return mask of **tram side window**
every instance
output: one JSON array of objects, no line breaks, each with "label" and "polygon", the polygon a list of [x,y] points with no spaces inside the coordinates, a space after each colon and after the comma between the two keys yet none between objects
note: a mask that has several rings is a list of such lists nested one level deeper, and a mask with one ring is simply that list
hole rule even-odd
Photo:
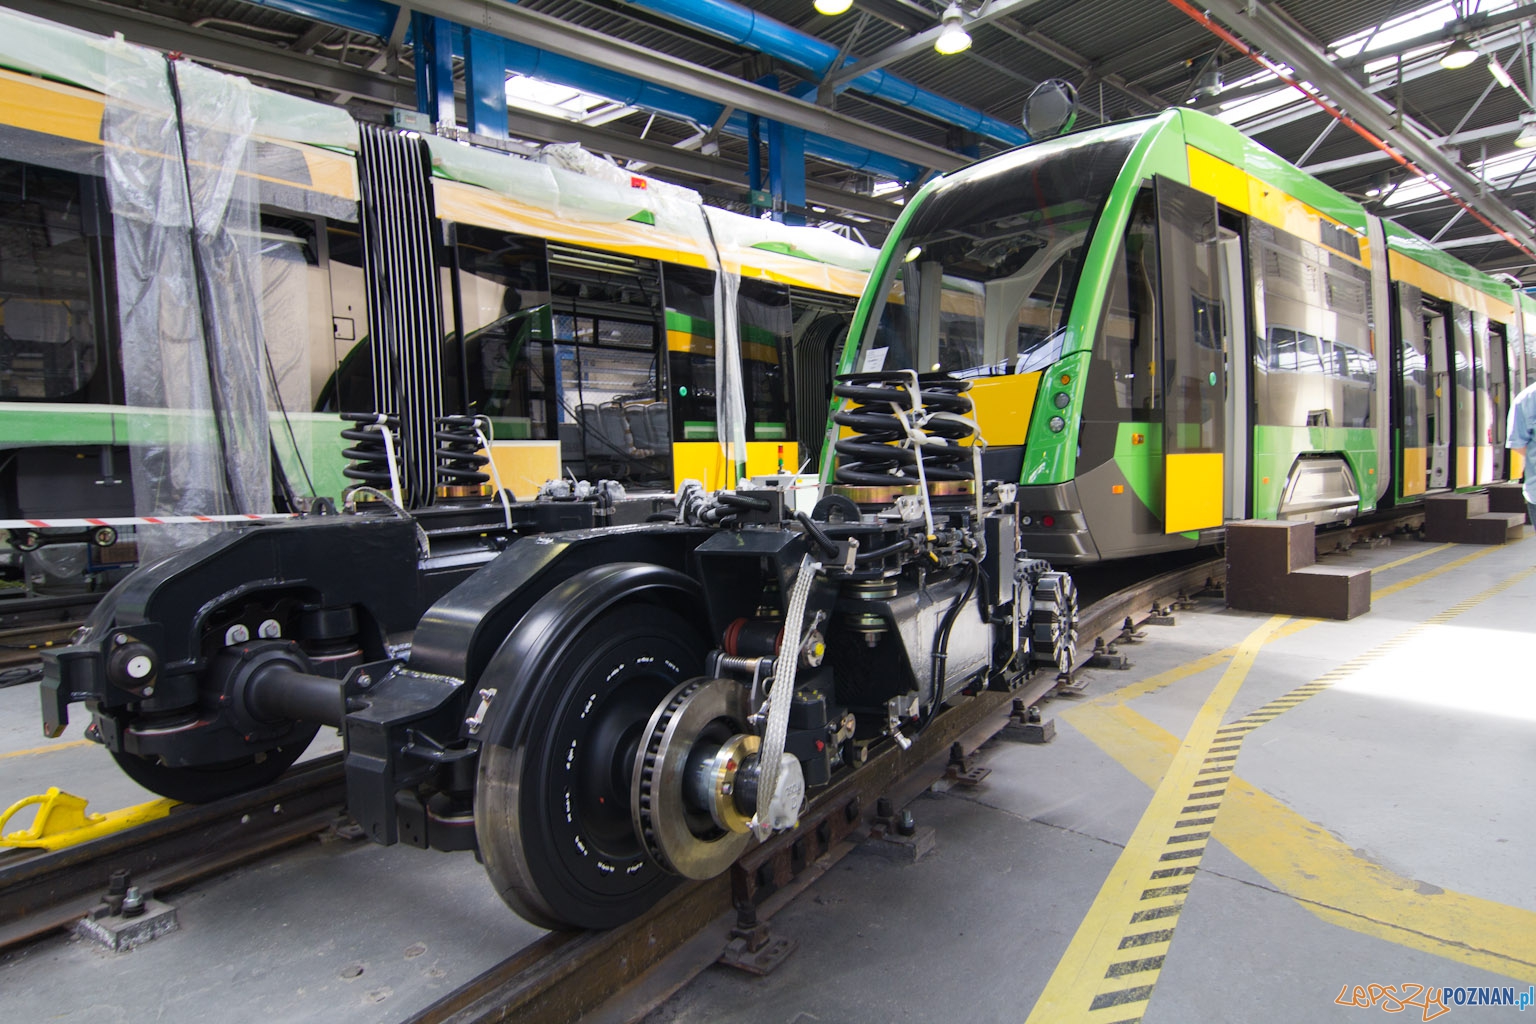
[{"label": "tram side window", "polygon": [[1369,323],[1369,272],[1337,255],[1264,223],[1253,223],[1251,230],[1255,295],[1255,423],[1296,427],[1373,427],[1376,363]]},{"label": "tram side window", "polygon": [[93,222],[98,222],[95,178],[0,159],[0,401],[110,401],[105,375],[97,372],[102,360],[102,327],[96,303],[97,297],[111,292],[101,284],[109,272],[110,252]]},{"label": "tram side window", "polygon": [[748,415],[748,439],[760,441],[789,441],[795,439],[795,426],[791,411],[793,386],[790,361],[792,317],[788,286],[744,278],[738,288],[738,318],[743,370],[743,384]]},{"label": "tram side window", "polygon": [[670,477],[671,440],[661,326],[662,302],[660,265],[652,261],[548,241],[554,343],[554,388],[557,397],[562,458],[571,472],[644,484],[656,484]]},{"label": "tram side window", "polygon": [[713,440],[716,435],[714,274],[710,271],[668,264],[665,269],[664,293],[665,297],[672,428],[679,440]]},{"label": "tram side window", "polygon": [[[490,417],[495,438],[503,440],[546,439],[553,436],[553,424],[559,422],[553,378],[551,298],[544,240],[471,225],[457,224],[452,227],[459,273],[459,302],[464,334],[464,382],[460,383],[460,356],[455,336],[445,347],[442,358],[444,401],[450,406],[462,403],[467,394],[468,412]],[[451,292],[445,281],[444,299],[451,299]]]},{"label": "tram side window", "polygon": [[1136,199],[1126,233],[1114,258],[1105,307],[1099,321],[1090,372],[1085,419],[1125,422],[1159,419],[1159,401],[1154,372],[1157,307],[1157,255],[1155,206],[1150,188]]},{"label": "tram side window", "polygon": [[1430,442],[1427,429],[1428,403],[1428,362],[1423,317],[1420,312],[1422,301],[1421,292],[1415,287],[1401,283],[1396,285],[1398,301],[1398,318],[1403,341],[1401,374],[1402,386],[1401,445],[1404,450],[1425,448]]}]

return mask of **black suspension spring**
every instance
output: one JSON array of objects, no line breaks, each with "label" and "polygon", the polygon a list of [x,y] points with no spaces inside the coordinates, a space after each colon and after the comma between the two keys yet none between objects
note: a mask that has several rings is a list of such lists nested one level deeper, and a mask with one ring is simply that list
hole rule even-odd
[{"label": "black suspension spring", "polygon": [[[836,440],[834,447],[839,457],[835,478],[838,483],[860,486],[914,485],[920,482],[915,449],[901,446],[908,436],[895,409],[912,414],[911,374],[880,372],[838,375],[833,394],[857,404],[855,408],[834,413],[834,423],[851,429],[855,436]],[[921,446],[924,475],[929,482],[970,480],[973,476],[971,453],[959,443],[975,434],[972,425],[942,417],[932,417],[921,428],[931,441]],[[919,396],[924,412],[946,412],[969,417],[974,405],[966,392],[970,383],[940,374],[918,376]],[[942,439],[943,444],[931,443],[934,438]]]},{"label": "black suspension spring", "polygon": [[480,469],[490,461],[489,456],[478,454],[481,446],[473,416],[440,416],[435,422],[434,440],[437,474],[441,487],[464,487],[479,488],[489,480],[489,475]]},{"label": "black suspension spring", "polygon": [[386,491],[392,486],[384,434],[386,428],[395,444],[398,468],[398,418],[393,416],[385,417],[382,423],[376,413],[341,413],[342,420],[358,425],[344,428],[339,435],[352,445],[342,451],[342,456],[350,462],[342,471],[346,478]]}]

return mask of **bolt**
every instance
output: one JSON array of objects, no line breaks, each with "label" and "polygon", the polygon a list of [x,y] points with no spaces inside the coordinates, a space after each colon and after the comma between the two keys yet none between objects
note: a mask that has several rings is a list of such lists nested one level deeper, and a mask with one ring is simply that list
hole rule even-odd
[{"label": "bolt", "polygon": [[903,809],[900,814],[897,824],[897,830],[900,835],[907,836],[911,836],[915,834],[916,826],[912,813],[908,809]]},{"label": "bolt", "polygon": [[128,871],[119,869],[112,872],[109,879],[109,893],[116,895],[124,894],[127,890],[130,876]]},{"label": "bolt", "polygon": [[153,696],[155,689],[153,686],[145,686],[142,691],[142,695],[147,698]]},{"label": "bolt", "polygon": [[877,798],[876,815],[877,818],[889,819],[894,817],[894,807],[892,801],[887,797],[881,797]]},{"label": "bolt", "polygon": [[368,689],[372,684],[372,680],[370,675],[366,673],[358,674],[356,681],[356,685],[362,689]]},{"label": "bolt", "polygon": [[137,886],[129,886],[124,896],[121,913],[124,918],[132,918],[142,915],[145,909],[143,896]]},{"label": "bolt", "polygon": [[113,641],[118,646],[126,645],[129,641],[129,637],[123,633],[119,633],[114,636]]}]

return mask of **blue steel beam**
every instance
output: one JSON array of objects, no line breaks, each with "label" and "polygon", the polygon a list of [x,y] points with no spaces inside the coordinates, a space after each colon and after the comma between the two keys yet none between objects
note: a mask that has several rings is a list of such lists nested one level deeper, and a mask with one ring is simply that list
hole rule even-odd
[{"label": "blue steel beam", "polygon": [[[722,104],[601,67],[502,37],[503,51],[508,70],[575,88],[623,103],[703,125],[712,125],[724,109]],[[400,7],[382,0],[250,0],[255,3],[387,39]],[[924,169],[916,164],[818,133],[806,132],[805,151],[810,156],[861,171],[909,182],[920,176]],[[747,137],[746,115],[737,110],[721,129],[737,137]]]},{"label": "blue steel beam", "polygon": [[506,60],[503,51],[503,40],[498,36],[474,29],[465,29],[465,71],[467,126],[471,133],[498,138],[507,138]]}]

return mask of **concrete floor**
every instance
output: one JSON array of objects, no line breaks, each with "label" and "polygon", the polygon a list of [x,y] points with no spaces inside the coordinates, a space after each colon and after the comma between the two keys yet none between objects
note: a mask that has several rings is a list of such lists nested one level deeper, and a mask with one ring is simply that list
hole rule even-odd
[{"label": "concrete floor", "polygon": [[[649,1022],[1090,1021],[1178,1024],[1363,1020],[1383,1011],[1338,1004],[1371,985],[1527,987],[1536,983],[1536,896],[1529,863],[1536,840],[1536,687],[1529,670],[1536,590],[1536,544],[1529,540],[1498,549],[1402,542],[1328,559],[1331,563],[1376,567],[1373,611],[1352,623],[1282,622],[1203,603],[1130,650],[1130,672],[1092,671],[1084,696],[1051,704],[1059,735],[1045,748],[996,739],[980,755],[992,773],[978,789],[925,794],[911,806],[920,823],[937,828],[937,850],[915,864],[860,848],[774,919],[774,930],[799,940],[799,952],[764,980],[713,967],[649,1016]],[[5,1020],[154,1020],[393,1021],[425,1005],[537,936],[499,903],[472,857],[348,843],[313,844],[173,896],[184,929],[128,954],[109,954],[60,936],[0,958]],[[0,804],[57,783],[106,808],[145,799],[96,748],[64,745],[46,754],[4,755],[40,746],[32,688],[0,689]],[[1279,698],[1285,710],[1245,735],[1218,808],[1187,816],[1181,786],[1205,773],[1211,743],[1233,746],[1223,729]],[[1145,867],[1198,863],[1183,892],[1146,897]],[[1164,861],[1194,830],[1211,832],[1201,858]],[[1329,684],[1294,701],[1283,696],[1322,677]]]}]

